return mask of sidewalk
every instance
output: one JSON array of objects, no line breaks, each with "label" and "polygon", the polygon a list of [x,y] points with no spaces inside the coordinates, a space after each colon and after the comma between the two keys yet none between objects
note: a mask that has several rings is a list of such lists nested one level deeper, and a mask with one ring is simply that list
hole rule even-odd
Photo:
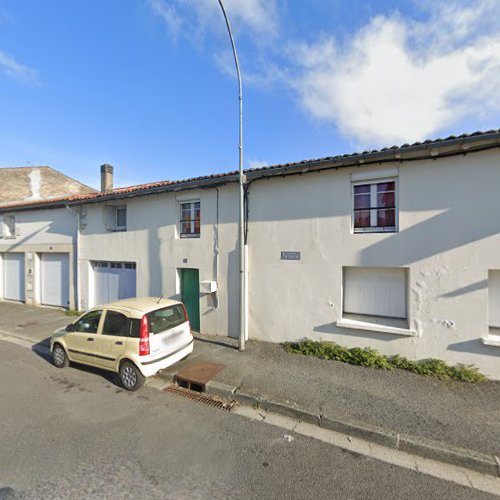
[{"label": "sidewalk", "polygon": [[[280,345],[249,340],[245,352],[238,352],[235,339],[202,335],[196,335],[194,352],[188,359],[178,363],[158,376],[159,382],[170,382],[177,371],[198,361],[217,362],[226,366],[207,386],[207,392],[233,398],[278,413],[282,413],[332,429],[403,450],[450,462],[449,449],[462,448],[466,453],[451,461],[467,466],[468,457],[473,456],[471,468],[480,469],[482,462],[490,473],[500,473],[500,461],[493,457],[500,457],[500,381],[475,384],[441,381],[398,370],[391,372],[356,366],[285,352]],[[30,307],[24,305],[0,302],[0,335],[12,335],[46,349],[51,332],[73,321],[60,310]],[[421,443],[427,449],[417,449]],[[476,451],[479,458],[474,462]]]},{"label": "sidewalk", "polygon": [[194,351],[190,358],[178,364],[162,376],[167,380],[180,369],[201,360],[226,365],[207,388],[208,392],[221,393],[220,388],[232,389],[237,399],[278,403],[287,408],[296,408],[311,414],[321,415],[320,420],[342,421],[355,426],[374,428],[397,435],[410,436],[422,441],[431,440],[442,444],[444,448],[460,448],[489,455],[500,456],[500,381],[475,384],[442,381],[417,375],[400,370],[388,371],[362,367],[285,352],[280,345],[249,340],[245,352],[238,352],[236,340],[197,334]]}]

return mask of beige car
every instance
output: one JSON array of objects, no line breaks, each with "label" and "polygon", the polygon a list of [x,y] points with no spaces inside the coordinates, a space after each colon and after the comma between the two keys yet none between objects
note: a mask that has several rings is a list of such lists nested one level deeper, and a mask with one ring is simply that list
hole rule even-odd
[{"label": "beige car", "polygon": [[160,298],[145,297],[122,300],[91,309],[65,328],[54,333],[49,344],[55,366],[61,368],[65,367],[71,362],[80,363],[119,373],[124,388],[131,391],[136,390],[144,384],[146,378],[188,356],[193,351],[193,339],[186,309],[181,302]]}]

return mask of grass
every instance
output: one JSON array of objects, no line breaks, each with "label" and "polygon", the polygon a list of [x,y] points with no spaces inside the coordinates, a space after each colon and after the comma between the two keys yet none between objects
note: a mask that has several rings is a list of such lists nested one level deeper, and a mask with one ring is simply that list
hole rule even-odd
[{"label": "grass", "polygon": [[483,382],[488,379],[473,366],[460,364],[451,366],[441,360],[433,358],[415,361],[397,355],[393,356],[386,356],[371,348],[361,348],[357,347],[349,349],[333,342],[321,341],[313,341],[309,339],[304,339],[297,342],[286,342],[281,344],[287,352],[313,356],[323,359],[336,360],[353,365],[378,368],[386,370],[401,369],[425,376],[433,377],[443,380],[457,380],[470,383]]},{"label": "grass", "polygon": [[81,316],[79,315],[83,314],[83,311],[81,311],[73,309],[69,309],[65,311],[65,315],[67,316],[76,317]]}]

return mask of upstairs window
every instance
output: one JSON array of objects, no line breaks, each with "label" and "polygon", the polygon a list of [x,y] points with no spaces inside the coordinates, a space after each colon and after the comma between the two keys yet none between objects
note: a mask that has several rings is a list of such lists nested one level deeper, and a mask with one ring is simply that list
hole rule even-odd
[{"label": "upstairs window", "polygon": [[195,202],[180,203],[180,237],[200,237],[200,220],[201,216],[200,207],[200,202],[199,201]]},{"label": "upstairs window", "polygon": [[125,231],[127,228],[127,211],[126,207],[117,207],[116,210],[115,214],[116,226],[116,230],[121,231]]},{"label": "upstairs window", "polygon": [[15,216],[13,215],[5,215],[3,219],[3,227],[4,237],[7,238],[15,238],[16,234],[16,229]]},{"label": "upstairs window", "polygon": [[359,183],[353,184],[353,227],[355,233],[372,232],[395,232],[397,224],[396,189],[396,181],[393,179],[369,183]]}]

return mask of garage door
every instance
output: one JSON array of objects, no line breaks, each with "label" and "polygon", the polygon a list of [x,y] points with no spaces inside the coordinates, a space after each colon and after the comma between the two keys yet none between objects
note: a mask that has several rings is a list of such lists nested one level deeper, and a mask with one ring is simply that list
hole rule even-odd
[{"label": "garage door", "polygon": [[102,304],[136,296],[136,264],[123,262],[104,262],[101,261],[93,263],[94,275],[94,305]]},{"label": "garage door", "polygon": [[41,303],[45,305],[49,305],[65,307],[69,307],[69,255],[64,253],[45,253],[41,255]]},{"label": "garage door", "polygon": [[4,253],[4,297],[11,300],[24,301],[25,299],[25,274],[24,253]]}]

